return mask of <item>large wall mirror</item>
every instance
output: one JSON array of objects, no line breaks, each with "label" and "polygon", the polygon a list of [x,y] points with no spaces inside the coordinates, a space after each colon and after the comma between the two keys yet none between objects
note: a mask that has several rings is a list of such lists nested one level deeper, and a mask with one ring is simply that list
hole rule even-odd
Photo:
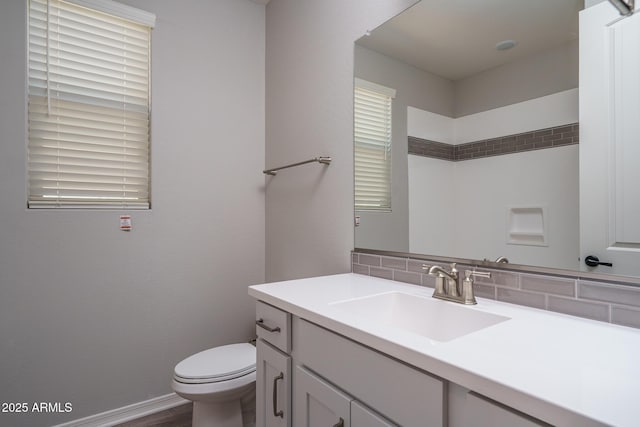
[{"label": "large wall mirror", "polygon": [[[633,101],[616,100],[620,85],[614,82],[635,66],[612,46],[613,35],[602,36],[607,31],[620,31],[619,14],[608,2],[586,1],[598,18],[591,24],[601,44],[586,52],[579,39],[585,32],[578,14],[586,7],[583,0],[542,0],[534,1],[492,0],[423,0],[355,42],[355,85],[391,94],[390,208],[369,209],[356,205],[355,248],[490,261],[505,257],[513,264],[635,277],[640,276],[640,225],[640,194],[631,182],[640,177],[629,164],[629,156],[640,156],[636,143],[628,143],[622,156],[625,141],[618,143],[616,164],[614,146],[616,120],[606,111],[640,109]],[[599,111],[583,112],[584,100],[604,95],[591,88],[588,97],[582,95],[581,66],[614,57],[598,78],[610,81]],[[587,186],[593,187],[589,172],[599,162],[606,176],[600,200],[587,200]],[[591,137],[598,126],[604,129],[605,156],[596,160],[590,143],[584,148],[585,126]],[[614,265],[586,266],[587,254]],[[603,229],[596,246],[588,227]],[[639,28],[635,15],[630,17],[628,27]],[[600,124],[580,123],[593,115]],[[640,96],[637,85],[627,89]]]}]

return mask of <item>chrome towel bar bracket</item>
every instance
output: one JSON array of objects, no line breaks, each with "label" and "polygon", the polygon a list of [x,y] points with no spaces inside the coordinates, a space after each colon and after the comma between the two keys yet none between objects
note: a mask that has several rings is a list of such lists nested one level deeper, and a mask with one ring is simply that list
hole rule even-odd
[{"label": "chrome towel bar bracket", "polygon": [[331,163],[332,159],[331,157],[317,157],[315,158],[279,167],[265,170],[263,170],[263,173],[269,175],[276,175],[277,172],[283,169],[294,167],[310,163],[316,162],[321,164],[328,165]]}]

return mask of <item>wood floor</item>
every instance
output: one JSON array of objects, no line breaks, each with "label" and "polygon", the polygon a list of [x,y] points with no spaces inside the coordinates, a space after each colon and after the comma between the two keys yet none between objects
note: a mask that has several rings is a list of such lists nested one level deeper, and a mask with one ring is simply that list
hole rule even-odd
[{"label": "wood floor", "polygon": [[120,424],[113,427],[149,427],[153,426],[162,427],[191,427],[192,413],[192,404],[188,403],[167,410],[134,420]]}]

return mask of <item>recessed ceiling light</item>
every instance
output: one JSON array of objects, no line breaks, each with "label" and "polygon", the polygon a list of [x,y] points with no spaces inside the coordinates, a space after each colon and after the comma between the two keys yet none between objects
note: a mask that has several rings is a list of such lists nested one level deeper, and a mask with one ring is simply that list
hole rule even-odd
[{"label": "recessed ceiling light", "polygon": [[507,50],[512,48],[516,46],[517,42],[513,40],[504,40],[496,44],[496,49],[499,51]]}]

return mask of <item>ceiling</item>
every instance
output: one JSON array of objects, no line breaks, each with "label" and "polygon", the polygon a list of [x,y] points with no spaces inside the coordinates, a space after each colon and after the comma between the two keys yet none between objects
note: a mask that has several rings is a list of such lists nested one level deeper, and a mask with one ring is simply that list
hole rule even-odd
[{"label": "ceiling", "polygon": [[[412,7],[358,40],[358,44],[427,71],[455,81],[578,38],[578,12],[585,6],[583,0],[423,0]],[[515,40],[518,44],[510,50],[498,51],[495,47],[497,43],[507,39]]]}]

